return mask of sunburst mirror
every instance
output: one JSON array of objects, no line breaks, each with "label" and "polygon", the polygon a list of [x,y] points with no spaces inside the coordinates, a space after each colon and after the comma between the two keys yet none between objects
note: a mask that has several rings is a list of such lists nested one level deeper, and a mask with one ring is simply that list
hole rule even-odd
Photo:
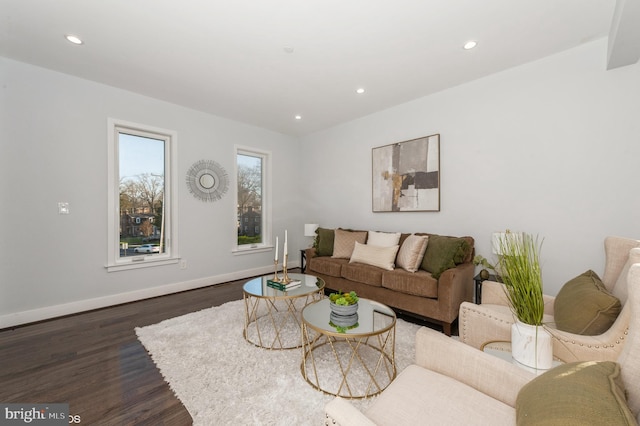
[{"label": "sunburst mirror", "polygon": [[219,200],[228,191],[229,181],[227,173],[223,167],[215,161],[209,160],[200,160],[192,165],[187,172],[186,177],[187,186],[194,197],[206,202],[213,202]]}]

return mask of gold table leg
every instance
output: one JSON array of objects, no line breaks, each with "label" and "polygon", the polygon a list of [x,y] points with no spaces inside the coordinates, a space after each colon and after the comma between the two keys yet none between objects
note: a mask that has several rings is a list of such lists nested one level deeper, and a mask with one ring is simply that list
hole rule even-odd
[{"label": "gold table leg", "polygon": [[[258,347],[279,350],[301,348],[299,336],[288,339],[286,333],[288,325],[295,330],[300,330],[301,318],[301,311],[306,305],[323,297],[323,290],[300,297],[257,297],[247,293],[243,295],[245,310],[245,321],[243,333],[244,339]],[[289,345],[288,341],[297,342]]]},{"label": "gold table leg", "polygon": [[[395,378],[397,373],[395,361],[395,325],[386,332],[362,337],[338,337],[321,334],[313,330],[303,323],[301,331],[302,335],[302,354],[301,371],[305,380],[316,389],[331,395],[354,399],[370,397],[381,393],[391,382]],[[335,367],[334,371],[324,372],[325,377],[320,377],[317,366],[323,360],[318,357],[329,357]]]}]

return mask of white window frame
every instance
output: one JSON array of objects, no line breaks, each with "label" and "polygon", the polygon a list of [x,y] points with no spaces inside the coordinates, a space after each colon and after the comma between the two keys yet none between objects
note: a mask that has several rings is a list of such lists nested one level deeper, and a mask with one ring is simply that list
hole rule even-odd
[{"label": "white window frame", "polygon": [[[236,145],[234,148],[234,179],[235,183],[234,198],[233,225],[233,234],[232,253],[237,254],[244,254],[264,252],[272,250],[274,246],[272,240],[272,208],[271,195],[272,191],[271,184],[272,180],[271,173],[271,160],[272,156],[271,152],[245,146]],[[262,212],[261,216],[262,242],[255,244],[238,245],[237,227],[238,221],[237,212],[238,204],[238,195],[237,186],[238,168],[237,155],[246,155],[262,158]],[[241,226],[245,226],[244,221],[240,221]]]},{"label": "white window frame", "polygon": [[[179,263],[179,258],[177,225],[178,221],[177,190],[177,132],[174,131],[117,119],[109,118],[108,123],[108,244],[107,264],[106,268],[110,272]],[[165,252],[160,254],[120,257],[120,247],[119,170],[119,160],[118,143],[120,132],[143,137],[163,140],[165,144],[165,177],[163,206],[164,204],[164,242]]]}]

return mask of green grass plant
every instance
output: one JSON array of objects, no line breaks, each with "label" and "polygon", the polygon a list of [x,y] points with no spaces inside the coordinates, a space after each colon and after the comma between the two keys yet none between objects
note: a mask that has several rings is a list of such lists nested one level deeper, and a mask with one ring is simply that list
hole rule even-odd
[{"label": "green grass plant", "polygon": [[507,231],[504,238],[499,243],[500,247],[499,268],[506,289],[506,293],[511,309],[519,321],[531,325],[542,325],[544,312],[543,288],[540,261],[540,254],[542,243],[538,238],[525,233],[514,233]]}]

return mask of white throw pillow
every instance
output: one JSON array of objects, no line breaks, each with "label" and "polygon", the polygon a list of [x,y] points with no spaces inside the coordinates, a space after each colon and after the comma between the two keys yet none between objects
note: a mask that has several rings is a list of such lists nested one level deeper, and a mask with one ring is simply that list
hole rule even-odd
[{"label": "white throw pillow", "polygon": [[382,268],[388,270],[394,270],[394,262],[399,246],[397,245],[390,247],[384,247],[359,243],[355,241],[355,246],[349,263],[362,263]]},{"label": "white throw pillow", "polygon": [[419,268],[423,259],[428,243],[428,236],[411,235],[405,239],[399,251],[397,258],[397,266],[409,272],[415,273]]},{"label": "white throw pillow", "polygon": [[368,234],[367,245],[372,245],[384,247],[390,247],[398,245],[402,233],[392,233],[373,231],[369,231]]}]

